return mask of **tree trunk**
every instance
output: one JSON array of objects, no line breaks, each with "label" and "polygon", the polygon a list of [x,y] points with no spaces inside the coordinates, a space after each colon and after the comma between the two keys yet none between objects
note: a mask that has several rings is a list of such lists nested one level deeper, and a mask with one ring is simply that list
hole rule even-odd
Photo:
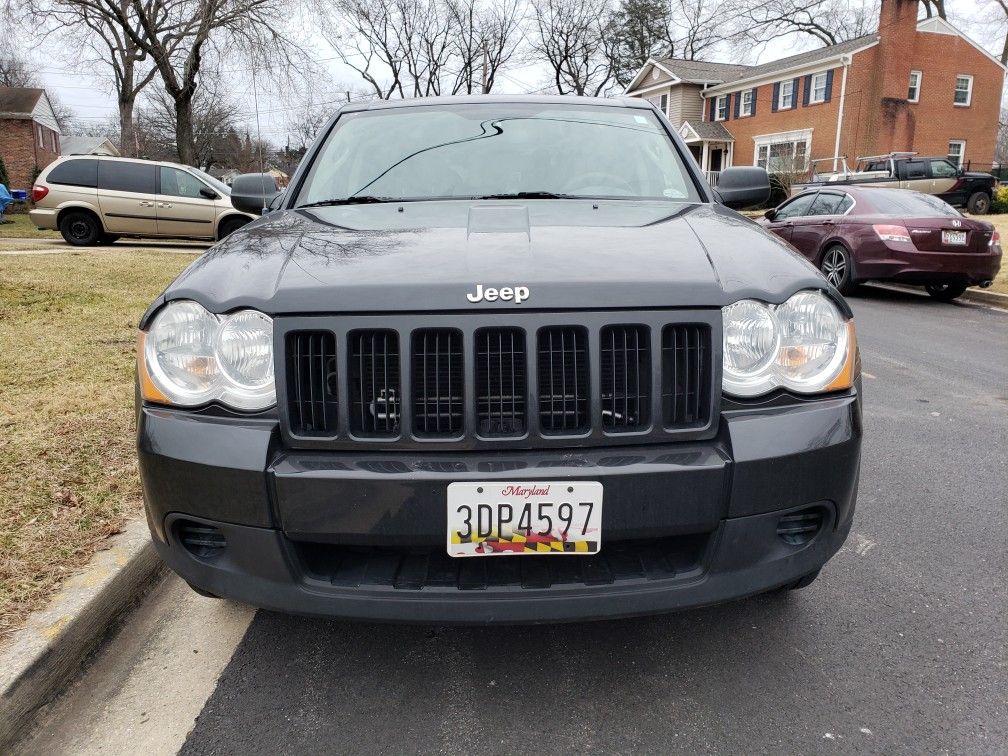
[{"label": "tree trunk", "polygon": [[137,137],[135,128],[134,115],[135,94],[130,91],[123,91],[120,95],[118,101],[120,129],[120,152],[123,157],[139,157],[137,146]]},{"label": "tree trunk", "polygon": [[176,116],[176,144],[179,162],[185,165],[195,166],[196,160],[196,155],[192,116],[192,93],[184,90],[179,96],[174,97]]}]

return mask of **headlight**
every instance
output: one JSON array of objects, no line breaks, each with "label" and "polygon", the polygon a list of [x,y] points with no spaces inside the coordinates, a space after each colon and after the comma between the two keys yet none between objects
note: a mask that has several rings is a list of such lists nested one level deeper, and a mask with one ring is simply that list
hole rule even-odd
[{"label": "headlight", "polygon": [[147,400],[190,407],[217,400],[236,409],[257,410],[272,406],[276,401],[273,365],[273,336],[272,319],[258,311],[244,310],[221,316],[211,314],[195,301],[176,301],[168,304],[155,318],[148,332],[140,334],[138,361],[142,396]]},{"label": "headlight", "polygon": [[723,389],[725,393],[743,397],[759,396],[781,386],[799,393],[818,393],[849,388],[856,377],[855,361],[856,349],[853,321],[846,321],[831,300],[820,291],[801,291],[776,307],[753,300],[743,300],[723,308]]}]

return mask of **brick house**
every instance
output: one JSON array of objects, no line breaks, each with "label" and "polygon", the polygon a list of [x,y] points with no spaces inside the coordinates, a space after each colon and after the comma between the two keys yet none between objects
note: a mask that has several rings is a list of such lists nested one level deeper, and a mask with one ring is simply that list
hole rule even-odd
[{"label": "brick house", "polygon": [[826,160],[817,164],[818,170],[832,170],[835,156],[846,156],[852,168],[857,157],[903,151],[946,156],[989,170],[994,159],[1005,67],[951,24],[939,18],[918,20],[918,0],[882,0],[878,31],[852,40],[755,66],[733,65],[669,59],[647,61],[627,88],[626,95],[647,98],[666,113],[714,184],[720,169],[734,165],[761,165],[771,171],[808,170],[811,160]]},{"label": "brick house", "polygon": [[30,191],[34,180],[38,173],[60,155],[60,128],[48,97],[43,89],[0,87],[0,157],[4,160],[11,183],[11,189],[24,189]]}]

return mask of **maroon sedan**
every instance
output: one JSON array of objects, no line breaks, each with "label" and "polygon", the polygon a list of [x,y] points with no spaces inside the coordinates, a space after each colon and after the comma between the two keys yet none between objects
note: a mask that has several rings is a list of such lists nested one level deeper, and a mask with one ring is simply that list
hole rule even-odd
[{"label": "maroon sedan", "polygon": [[858,284],[873,279],[924,285],[930,296],[943,300],[955,299],[971,285],[989,286],[1000,268],[1002,255],[999,234],[989,222],[965,217],[951,206],[935,196],[899,189],[842,186],[834,188],[812,188],[793,197],[765,214],[764,225],[792,245],[819,268],[830,283],[846,295]]}]

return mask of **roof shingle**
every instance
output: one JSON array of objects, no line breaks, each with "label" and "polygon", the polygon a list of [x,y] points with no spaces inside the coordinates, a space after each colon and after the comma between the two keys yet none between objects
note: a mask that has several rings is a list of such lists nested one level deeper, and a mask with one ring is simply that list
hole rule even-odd
[{"label": "roof shingle", "polygon": [[0,117],[30,117],[36,105],[43,94],[45,90],[34,88],[0,87]]}]

